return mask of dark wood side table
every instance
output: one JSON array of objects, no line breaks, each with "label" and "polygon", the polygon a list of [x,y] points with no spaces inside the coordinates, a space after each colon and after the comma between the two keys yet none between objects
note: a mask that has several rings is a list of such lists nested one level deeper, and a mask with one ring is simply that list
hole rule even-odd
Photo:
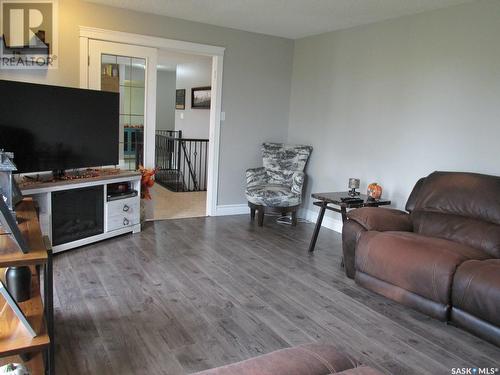
[{"label": "dark wood side table", "polygon": [[324,214],[327,209],[341,214],[343,223],[347,220],[347,210],[364,207],[376,207],[386,205],[390,205],[392,201],[381,199],[375,200],[363,194],[356,196],[364,201],[355,203],[347,202],[343,202],[341,198],[349,196],[347,192],[329,192],[325,193],[314,193],[310,196],[318,201],[312,203],[316,206],[320,207],[318,217],[309,248],[309,253],[314,251],[317,239],[323,220]]}]

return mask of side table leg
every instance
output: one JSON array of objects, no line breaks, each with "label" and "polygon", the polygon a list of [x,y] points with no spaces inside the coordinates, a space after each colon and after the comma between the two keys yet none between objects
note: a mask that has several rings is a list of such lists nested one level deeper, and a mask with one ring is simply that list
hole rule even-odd
[{"label": "side table leg", "polygon": [[342,206],[341,207],[341,211],[342,221],[344,224],[347,220],[347,211],[346,207]]},{"label": "side table leg", "polygon": [[326,202],[322,202],[315,227],[309,248],[309,252],[311,253],[314,251],[317,240],[318,235],[321,227],[324,215],[326,210],[327,204]]},{"label": "side table leg", "polygon": [[[346,207],[342,206],[341,209],[341,214],[343,223],[344,225],[347,220],[347,211]],[[343,269],[344,269],[345,265],[344,261],[344,257],[342,255],[341,260],[340,268]]]}]

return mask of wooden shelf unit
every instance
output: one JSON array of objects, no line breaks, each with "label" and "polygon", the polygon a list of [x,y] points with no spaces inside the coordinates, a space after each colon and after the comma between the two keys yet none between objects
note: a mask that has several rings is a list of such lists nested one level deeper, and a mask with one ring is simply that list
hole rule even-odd
[{"label": "wooden shelf unit", "polygon": [[[42,352],[38,352],[31,358],[23,363],[31,371],[32,375],[45,375],[44,357]],[[0,366],[10,363],[20,363],[20,360],[18,356],[10,356],[6,357],[0,358]]]},{"label": "wooden shelf unit", "polygon": [[[0,274],[4,282],[5,268],[15,266],[29,266],[32,272],[32,290],[30,299],[18,304],[27,318],[30,324],[37,334],[36,338],[30,335],[2,296],[0,296],[0,366],[12,362],[18,363],[23,362],[18,355],[30,353],[30,358],[25,364],[31,369],[33,374],[53,374],[54,347],[53,342],[53,312],[52,289],[52,252],[41,232],[34,203],[31,199],[27,198],[17,206],[16,213],[20,230],[27,241],[30,249],[29,253],[25,254],[20,251],[10,237],[5,234],[0,234]],[[43,269],[44,293],[43,299],[41,294],[40,275],[41,269]]]}]

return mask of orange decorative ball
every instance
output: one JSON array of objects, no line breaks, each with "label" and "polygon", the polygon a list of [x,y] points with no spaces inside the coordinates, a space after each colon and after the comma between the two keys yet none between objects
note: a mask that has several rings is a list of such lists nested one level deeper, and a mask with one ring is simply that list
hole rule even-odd
[{"label": "orange decorative ball", "polygon": [[382,188],[381,186],[374,182],[374,183],[369,184],[367,190],[367,195],[371,198],[376,199],[380,199],[380,198],[382,194]]}]

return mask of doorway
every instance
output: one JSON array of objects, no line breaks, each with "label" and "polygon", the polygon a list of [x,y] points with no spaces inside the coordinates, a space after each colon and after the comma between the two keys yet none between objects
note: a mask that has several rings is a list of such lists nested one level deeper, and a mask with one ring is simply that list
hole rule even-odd
[{"label": "doorway", "polygon": [[156,183],[152,189],[153,203],[153,215],[155,220],[206,216],[208,153],[210,141],[210,122],[211,100],[212,58],[205,56],[175,52],[170,50],[160,49],[158,53],[157,75],[156,138],[155,158],[156,164]]},{"label": "doorway", "polygon": [[[206,192],[205,215],[215,216],[217,203],[220,125],[222,86],[222,76],[224,48],[142,35],[84,27],[80,27],[80,86],[86,88],[103,89],[104,73],[112,75],[122,68],[126,77],[127,69],[119,66],[129,64],[130,78],[133,72],[140,79],[130,79],[121,86],[124,94],[121,104],[126,112],[121,113],[121,122],[122,127],[120,137],[120,165],[127,169],[131,169],[141,161],[148,168],[156,167],[156,119],[157,71],[159,51],[208,57],[211,61],[211,107],[209,114],[208,142],[205,157],[207,166],[206,171]],[[152,207],[147,208],[147,220],[155,219]],[[138,103],[141,99],[141,92],[144,96],[143,107]],[[140,71],[144,69],[144,84]],[[142,140],[140,137],[142,124]]]}]

